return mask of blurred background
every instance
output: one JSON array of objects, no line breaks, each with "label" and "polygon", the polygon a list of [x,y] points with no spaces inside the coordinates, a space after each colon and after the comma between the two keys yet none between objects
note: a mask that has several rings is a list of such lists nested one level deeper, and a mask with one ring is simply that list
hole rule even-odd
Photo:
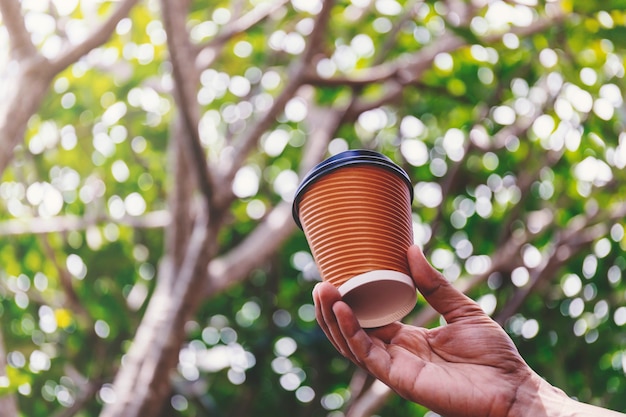
[{"label": "blurred background", "polygon": [[[320,278],[304,237],[291,218],[291,201],[300,179],[320,160],[347,149],[365,148],[380,151],[405,168],[414,184],[413,221],[415,242],[423,247],[430,261],[508,331],[528,363],[547,380],[582,401],[626,411],[626,234],[626,153],[625,112],[626,4],[623,0],[413,0],[240,0],[224,1],[168,0],[0,0],[0,417],[8,416],[373,416],[437,416],[421,406],[407,402],[339,356],[316,325],[310,290]],[[406,322],[427,327],[443,324],[421,298]]]}]

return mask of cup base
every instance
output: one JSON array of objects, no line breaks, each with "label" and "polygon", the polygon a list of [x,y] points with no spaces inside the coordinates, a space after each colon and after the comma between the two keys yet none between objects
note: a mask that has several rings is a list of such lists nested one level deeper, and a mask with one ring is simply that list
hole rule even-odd
[{"label": "cup base", "polygon": [[411,277],[404,273],[392,270],[375,270],[354,276],[341,285],[338,289],[343,299],[352,309],[360,325],[365,328],[371,328],[383,326],[404,318],[415,306],[417,299],[417,291]]}]

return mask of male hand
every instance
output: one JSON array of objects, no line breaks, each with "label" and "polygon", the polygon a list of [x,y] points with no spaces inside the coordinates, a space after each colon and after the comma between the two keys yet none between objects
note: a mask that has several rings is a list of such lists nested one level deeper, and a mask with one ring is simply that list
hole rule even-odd
[{"label": "male hand", "polygon": [[380,328],[366,330],[360,327],[349,306],[343,302],[337,289],[328,283],[318,284],[313,292],[317,321],[331,342],[340,353],[386,384],[404,398],[421,404],[438,413],[448,416],[502,417],[528,414],[534,395],[545,382],[529,368],[504,330],[481,310],[476,303],[453,287],[443,276],[428,263],[420,249],[415,246],[409,249],[408,258],[412,276],[417,287],[429,304],[445,318],[447,325],[433,329],[420,328],[396,322]]}]

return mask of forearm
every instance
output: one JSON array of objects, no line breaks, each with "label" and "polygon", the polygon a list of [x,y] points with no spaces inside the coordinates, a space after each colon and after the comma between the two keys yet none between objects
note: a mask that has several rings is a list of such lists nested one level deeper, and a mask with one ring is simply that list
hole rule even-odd
[{"label": "forearm", "polygon": [[562,390],[554,387],[535,374],[526,383],[522,385],[518,391],[518,399],[511,409],[510,417],[622,417],[626,416],[625,414],[584,403],[575,400],[566,395]]}]

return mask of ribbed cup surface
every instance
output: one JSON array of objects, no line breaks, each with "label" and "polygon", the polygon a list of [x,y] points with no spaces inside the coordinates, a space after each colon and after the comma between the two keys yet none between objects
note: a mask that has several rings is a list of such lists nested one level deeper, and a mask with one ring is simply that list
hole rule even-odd
[{"label": "ribbed cup surface", "polygon": [[409,246],[413,243],[411,209],[411,196],[409,187],[399,176],[387,169],[378,166],[356,165],[336,169],[323,176],[310,185],[299,201],[299,218],[323,279],[338,287],[354,276],[374,270],[384,270],[397,271],[410,276],[406,255]]}]

